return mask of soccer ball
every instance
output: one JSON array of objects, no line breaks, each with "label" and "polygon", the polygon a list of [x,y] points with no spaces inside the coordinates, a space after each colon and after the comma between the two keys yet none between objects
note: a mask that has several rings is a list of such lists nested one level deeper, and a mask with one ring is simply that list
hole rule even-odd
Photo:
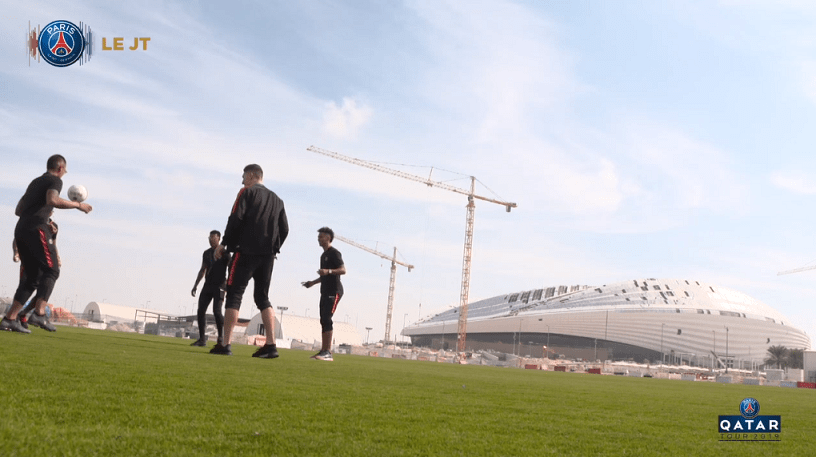
[{"label": "soccer ball", "polygon": [[77,202],[82,202],[87,199],[88,193],[85,187],[81,185],[72,185],[68,190],[67,194],[70,200]]}]

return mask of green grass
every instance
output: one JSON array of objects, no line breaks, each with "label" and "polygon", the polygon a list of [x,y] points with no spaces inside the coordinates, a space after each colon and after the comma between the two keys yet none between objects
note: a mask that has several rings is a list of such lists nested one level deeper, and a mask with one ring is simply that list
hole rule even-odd
[{"label": "green grass", "polygon": [[[4,402],[0,414],[0,456],[215,455],[268,456],[316,455],[351,456],[426,455],[486,455],[509,456],[558,455],[816,455],[813,425],[816,421],[816,390],[548,372],[338,355],[332,364],[308,359],[309,352],[282,350],[279,360],[251,359],[252,347],[234,345],[232,357],[209,355],[206,349],[191,347],[188,340],[60,327],[56,334],[34,329],[32,336],[0,332],[0,388]],[[738,414],[738,402],[748,395],[759,399],[762,414],[782,415],[782,442],[718,442],[717,416]]]}]

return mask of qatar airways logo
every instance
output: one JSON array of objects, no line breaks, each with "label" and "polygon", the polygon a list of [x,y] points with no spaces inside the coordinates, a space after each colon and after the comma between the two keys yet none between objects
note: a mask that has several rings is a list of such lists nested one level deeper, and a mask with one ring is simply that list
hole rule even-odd
[{"label": "qatar airways logo", "polygon": [[718,431],[720,435],[720,441],[781,441],[781,415],[759,415],[760,407],[759,402],[754,398],[749,397],[742,400],[739,405],[740,415],[719,415]]}]

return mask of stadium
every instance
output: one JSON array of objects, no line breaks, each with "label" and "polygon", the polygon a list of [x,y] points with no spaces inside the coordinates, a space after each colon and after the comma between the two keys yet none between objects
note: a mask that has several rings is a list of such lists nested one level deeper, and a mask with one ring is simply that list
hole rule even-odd
[{"label": "stadium", "polygon": [[[599,287],[583,286],[559,286],[512,293],[470,303],[468,309],[466,350],[485,350],[516,354],[520,356],[574,358],[590,360],[626,360],[676,363],[715,368],[739,368],[752,369],[762,364],[770,346],[784,346],[791,349],[810,349],[810,338],[775,309],[741,292],[720,286],[689,280],[651,278],[616,283]],[[459,309],[452,309],[419,321],[402,332],[417,346],[446,349],[456,347]]]}]

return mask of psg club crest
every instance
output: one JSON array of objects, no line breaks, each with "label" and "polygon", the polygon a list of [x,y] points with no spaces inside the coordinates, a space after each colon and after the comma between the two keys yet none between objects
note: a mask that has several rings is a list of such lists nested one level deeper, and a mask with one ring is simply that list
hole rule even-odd
[{"label": "psg club crest", "polygon": [[743,417],[747,419],[752,419],[756,417],[759,413],[759,403],[756,399],[748,397],[742,400],[740,404],[740,412]]},{"label": "psg club crest", "polygon": [[39,34],[31,30],[29,36],[29,51],[32,58],[38,55],[49,64],[59,67],[65,67],[73,64],[82,58],[90,59],[92,44],[90,28],[86,26],[84,31],[82,25],[78,26],[69,21],[57,20],[48,24],[40,30]]}]

